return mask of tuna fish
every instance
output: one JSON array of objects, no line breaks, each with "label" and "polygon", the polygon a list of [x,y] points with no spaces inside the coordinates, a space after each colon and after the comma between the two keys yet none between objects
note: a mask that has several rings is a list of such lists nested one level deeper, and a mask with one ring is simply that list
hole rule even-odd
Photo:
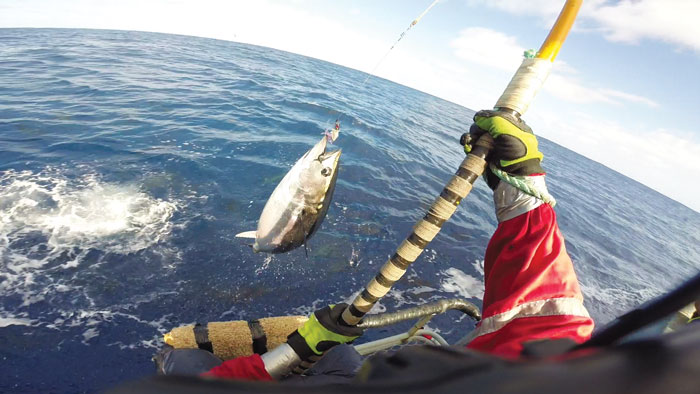
[{"label": "tuna fish", "polygon": [[238,234],[235,237],[256,238],[253,247],[255,252],[280,253],[286,252],[303,245],[318,230],[328,210],[337,179],[338,168],[341,151],[326,152],[327,139],[325,136],[302,157],[294,165],[277,186],[268,200],[261,214],[256,231],[250,231]]}]

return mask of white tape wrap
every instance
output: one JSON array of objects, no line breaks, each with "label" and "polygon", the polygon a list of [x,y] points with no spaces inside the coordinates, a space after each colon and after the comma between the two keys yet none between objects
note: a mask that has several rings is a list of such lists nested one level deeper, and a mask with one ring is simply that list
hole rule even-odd
[{"label": "white tape wrap", "polygon": [[530,103],[547,78],[552,66],[552,62],[546,59],[532,58],[525,58],[503,93],[497,102],[494,108],[508,108],[516,111],[521,115],[525,113]]}]

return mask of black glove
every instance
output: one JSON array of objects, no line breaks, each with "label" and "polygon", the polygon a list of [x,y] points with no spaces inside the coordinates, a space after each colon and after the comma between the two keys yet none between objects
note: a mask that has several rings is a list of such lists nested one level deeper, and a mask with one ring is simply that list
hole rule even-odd
[{"label": "black glove", "polygon": [[303,326],[288,336],[287,342],[303,361],[314,355],[321,355],[334,346],[344,343],[349,343],[363,334],[363,329],[355,326],[349,326],[342,322],[341,317],[342,313],[349,305],[342,303],[340,304],[328,306],[314,312]]},{"label": "black glove", "polygon": [[[494,138],[495,146],[487,160],[511,175],[524,176],[544,173],[540,163],[543,157],[542,153],[538,150],[538,142],[530,127],[522,120],[509,113],[489,110],[481,110],[474,115],[474,121],[469,132],[463,135],[460,141],[467,153],[471,151],[471,145],[476,142],[482,134],[487,132]],[[488,184],[493,190],[498,185],[499,179],[488,168],[485,174]]]}]

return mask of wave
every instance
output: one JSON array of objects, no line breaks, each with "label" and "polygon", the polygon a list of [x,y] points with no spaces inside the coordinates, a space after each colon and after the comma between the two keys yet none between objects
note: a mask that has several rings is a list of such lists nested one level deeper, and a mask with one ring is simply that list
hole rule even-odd
[{"label": "wave", "polygon": [[80,265],[98,265],[104,261],[98,256],[115,255],[127,256],[158,244],[168,239],[173,226],[171,218],[178,209],[178,203],[154,198],[143,192],[134,184],[120,184],[103,182],[97,174],[87,174],[80,178],[67,178],[58,168],[47,168],[40,172],[8,170],[0,174],[0,293],[5,301],[0,309],[3,324],[22,324],[26,325],[49,324],[58,325],[54,320],[42,320],[43,315],[56,315],[49,310],[34,310],[31,305],[75,292],[72,303],[84,298],[83,306],[94,304],[86,294],[90,287],[86,282],[91,274],[90,269],[76,270]]}]

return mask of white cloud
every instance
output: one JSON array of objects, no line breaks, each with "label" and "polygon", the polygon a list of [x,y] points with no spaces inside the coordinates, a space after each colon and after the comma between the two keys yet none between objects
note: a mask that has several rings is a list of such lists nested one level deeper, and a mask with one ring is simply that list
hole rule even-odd
[{"label": "white cloud", "polygon": [[564,77],[552,72],[543,88],[556,97],[574,103],[593,103],[595,102],[611,104],[615,102],[612,98],[597,89],[590,88],[574,79]]},{"label": "white cloud", "polygon": [[574,103],[603,103],[608,104],[621,105],[623,101],[643,104],[650,107],[657,107],[660,105],[653,100],[645,97],[608,88],[588,87],[587,84],[571,77],[567,77],[553,72],[549,77],[543,89],[559,99]]},{"label": "white cloud", "polygon": [[660,105],[653,100],[646,97],[641,96],[633,94],[627,93],[612,89],[599,89],[600,92],[606,96],[612,98],[619,98],[628,101],[632,102],[636,102],[644,104],[650,107],[657,107]]},{"label": "white cloud", "polygon": [[[458,35],[450,44],[456,57],[466,62],[479,64],[500,70],[510,75],[521,64],[524,48],[518,44],[516,38],[491,29],[480,27],[472,27],[460,31]],[[560,99],[575,103],[602,103],[619,105],[623,102],[639,103],[652,107],[658,107],[657,103],[651,99],[630,93],[608,88],[591,87],[588,83],[576,79],[577,70],[569,65],[557,61],[557,65],[544,86],[545,90]]]},{"label": "white cloud", "polygon": [[[390,42],[382,42],[352,26],[346,26],[341,19],[315,14],[313,7],[298,7],[294,3],[260,0],[252,2],[217,0],[201,0],[197,2],[177,0],[155,0],[144,2],[139,0],[103,1],[76,0],[62,4],[37,0],[8,1],[3,5],[12,12],[0,13],[0,26],[70,27],[107,28],[175,33],[232,40],[289,51],[329,61],[368,72],[372,71],[378,59],[384,55]],[[519,66],[524,48],[513,37],[488,28],[472,27],[461,31],[450,44],[455,56],[459,59],[506,72],[495,78],[493,70],[483,70],[468,75],[465,67],[444,61],[430,61],[417,55],[400,53],[401,46],[389,56],[378,72],[381,76],[468,106],[482,105],[495,99],[504,85],[499,83],[503,79],[506,83],[513,70]],[[654,101],[631,93],[593,87],[573,77],[575,70],[558,61],[545,89],[558,98],[577,103],[590,103],[601,102],[611,104],[627,102],[656,106]],[[496,0],[492,5],[514,12],[533,13],[544,16],[556,16],[561,6],[561,0],[538,0],[531,2]],[[481,75],[478,79],[488,79],[493,85],[474,80],[474,75]]]},{"label": "white cloud", "polygon": [[694,159],[700,156],[700,142],[689,133],[657,128],[644,129],[636,127],[631,129],[615,121],[603,119],[583,113],[559,112],[538,109],[538,117],[529,119],[531,124],[539,134],[605,165],[678,201],[700,213],[700,184],[691,181],[700,171],[700,161]]},{"label": "white cloud", "polygon": [[316,14],[314,8],[303,6],[304,1],[288,2],[269,0],[243,1],[211,0],[188,1],[178,0],[108,0],[104,1],[76,0],[63,3],[41,0],[10,0],[3,5],[9,12],[0,12],[0,27],[58,27],[114,29],[172,33],[229,40],[280,49],[333,62],[364,71],[370,71],[375,61],[383,55],[389,43],[382,43],[353,26],[347,26],[340,17]]},{"label": "white cloud", "polygon": [[[697,17],[700,13],[700,1],[694,0],[623,0],[612,3],[604,0],[588,0],[583,2],[578,21],[574,28],[599,31],[606,39],[616,42],[636,43],[645,39],[662,41],[700,52],[700,25],[697,21]],[[562,8],[562,0],[541,0],[523,1],[501,0],[468,0],[472,3],[496,8],[513,14],[540,16],[548,27]]]},{"label": "white cloud", "polygon": [[473,62],[503,70],[511,73],[518,68],[521,63],[524,49],[518,44],[516,38],[488,28],[478,27],[470,27],[459,32],[458,37],[451,41],[450,46],[453,48],[455,56],[463,60]]},{"label": "white cloud", "polygon": [[[400,48],[391,53],[378,70],[377,75],[390,80],[439,97],[470,108],[484,108],[492,106],[508,80],[507,76],[500,78],[489,75],[484,75],[469,64],[461,64],[440,59],[435,59],[428,57],[421,57],[417,54]],[[482,78],[474,78],[475,75],[482,75]]]},{"label": "white cloud", "polygon": [[613,5],[602,6],[593,13],[589,17],[599,23],[605,35],[609,40],[635,43],[642,39],[653,39],[677,44],[700,52],[700,25],[697,20],[700,10],[700,2],[696,0],[653,0],[635,1],[625,0]]},{"label": "white cloud", "polygon": [[560,0],[534,0],[524,1],[502,0],[469,0],[467,1],[470,5],[477,6],[481,6],[485,5],[499,9],[513,14],[522,15],[532,15],[551,18],[555,18],[561,10],[563,2]]}]

